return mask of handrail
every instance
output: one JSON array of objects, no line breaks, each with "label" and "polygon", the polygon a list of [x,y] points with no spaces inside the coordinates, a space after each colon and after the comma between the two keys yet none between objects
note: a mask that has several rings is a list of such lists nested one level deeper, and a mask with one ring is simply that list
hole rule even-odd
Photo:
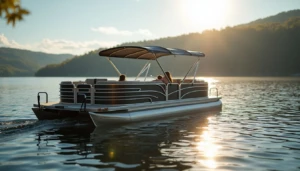
[{"label": "handrail", "polygon": [[202,92],[205,91],[206,93],[206,90],[195,90],[182,94],[181,98],[182,98],[187,95],[190,94],[198,92]]},{"label": "handrail", "polygon": [[[116,100],[126,100],[124,101],[128,100],[126,101],[131,100],[138,100],[145,99],[150,100],[148,101],[152,103],[153,102],[151,98],[150,97],[146,97],[144,98],[137,98],[123,99],[113,99]],[[102,98],[104,99],[95,99],[98,101],[103,101],[108,99],[106,98]]]},{"label": "handrail", "polygon": [[38,92],[37,97],[39,110],[40,108],[40,95],[39,94],[41,93],[46,94],[46,103],[48,103],[48,93],[46,92]]},{"label": "handrail", "polygon": [[[84,111],[85,113],[86,109],[86,94],[81,93],[83,94],[79,93],[78,93],[79,96],[83,96],[84,97],[84,101],[83,99],[80,109],[80,112]],[[82,107],[84,106],[84,108],[82,111]]]},{"label": "handrail", "polygon": [[211,94],[211,90],[214,89],[216,90],[217,96],[218,98],[218,90],[215,86],[214,88],[210,88],[210,96]]}]

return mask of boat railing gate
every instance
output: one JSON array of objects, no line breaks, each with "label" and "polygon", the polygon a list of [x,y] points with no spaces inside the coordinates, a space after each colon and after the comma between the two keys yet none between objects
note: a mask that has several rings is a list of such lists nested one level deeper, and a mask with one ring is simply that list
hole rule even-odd
[{"label": "boat railing gate", "polygon": [[[83,99],[81,105],[80,112],[84,111],[85,113],[86,109],[86,97],[87,99],[86,94],[82,93],[78,93],[79,96],[83,96]],[[83,109],[82,111],[82,107],[84,107]]]},{"label": "boat railing gate", "polygon": [[38,106],[40,110],[40,95],[38,94],[46,94],[46,103],[48,103],[48,93],[46,92],[38,92],[37,98],[38,102]]},{"label": "boat railing gate", "polygon": [[209,93],[211,97],[211,90],[215,90],[216,94],[216,97],[218,97],[218,89],[214,87],[215,88],[210,88],[210,92],[209,90],[210,93]]}]

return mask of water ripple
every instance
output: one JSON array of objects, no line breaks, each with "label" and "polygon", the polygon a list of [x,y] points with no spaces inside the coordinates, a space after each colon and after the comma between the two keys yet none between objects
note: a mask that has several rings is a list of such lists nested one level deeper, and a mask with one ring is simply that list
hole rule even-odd
[{"label": "water ripple", "polygon": [[[0,83],[0,91],[4,95],[11,97],[19,96],[8,96],[13,93],[22,94],[22,99],[1,98],[0,103],[4,104],[0,110],[0,170],[44,170],[48,169],[59,170],[181,170],[209,170],[213,169],[224,170],[300,170],[300,150],[300,79],[290,78],[219,78],[218,82],[214,82],[210,85],[217,87],[222,95],[223,108],[221,113],[212,112],[157,121],[153,121],[114,126],[104,125],[95,129],[94,127],[70,121],[37,121],[30,108],[36,99],[30,95],[36,93],[33,86],[24,82],[27,92],[18,92],[18,85],[4,87]],[[59,80],[51,78],[43,80],[56,88],[50,90],[51,94],[55,94]],[[50,87],[45,82],[44,88]],[[59,98],[52,95],[52,99]],[[11,103],[12,99],[16,103]]]}]

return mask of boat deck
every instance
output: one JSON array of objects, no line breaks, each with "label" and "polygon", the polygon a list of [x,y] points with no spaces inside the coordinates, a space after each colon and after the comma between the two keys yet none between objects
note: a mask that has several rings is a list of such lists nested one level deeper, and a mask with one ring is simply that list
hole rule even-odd
[{"label": "boat deck", "polygon": [[[194,104],[205,103],[214,102],[220,100],[220,97],[214,97],[210,98],[206,97],[203,97],[199,98],[189,99],[175,100],[163,101],[153,102],[149,102],[133,104],[120,104],[116,105],[90,104],[86,104],[86,111],[89,112],[101,112],[99,113],[106,112],[127,111],[145,110],[155,108],[161,108],[177,106],[181,106]],[[46,109],[59,110],[80,111],[81,107],[81,104],[67,103],[51,102],[47,102],[49,103],[42,103],[40,104],[41,108]],[[38,105],[34,103],[34,107],[38,107]]]}]

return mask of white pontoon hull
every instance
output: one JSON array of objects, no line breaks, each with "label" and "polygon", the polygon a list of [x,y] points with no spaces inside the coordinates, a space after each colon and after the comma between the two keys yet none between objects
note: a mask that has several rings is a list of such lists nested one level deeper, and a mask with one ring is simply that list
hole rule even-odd
[{"label": "white pontoon hull", "polygon": [[127,111],[115,113],[101,113],[89,112],[91,118],[95,126],[98,126],[104,123],[124,123],[141,121],[155,119],[165,117],[177,116],[195,113],[198,113],[209,110],[210,111],[217,110],[221,110],[221,108],[222,104],[220,100],[212,102],[197,104],[188,105],[172,107],[160,108],[136,111]]}]

